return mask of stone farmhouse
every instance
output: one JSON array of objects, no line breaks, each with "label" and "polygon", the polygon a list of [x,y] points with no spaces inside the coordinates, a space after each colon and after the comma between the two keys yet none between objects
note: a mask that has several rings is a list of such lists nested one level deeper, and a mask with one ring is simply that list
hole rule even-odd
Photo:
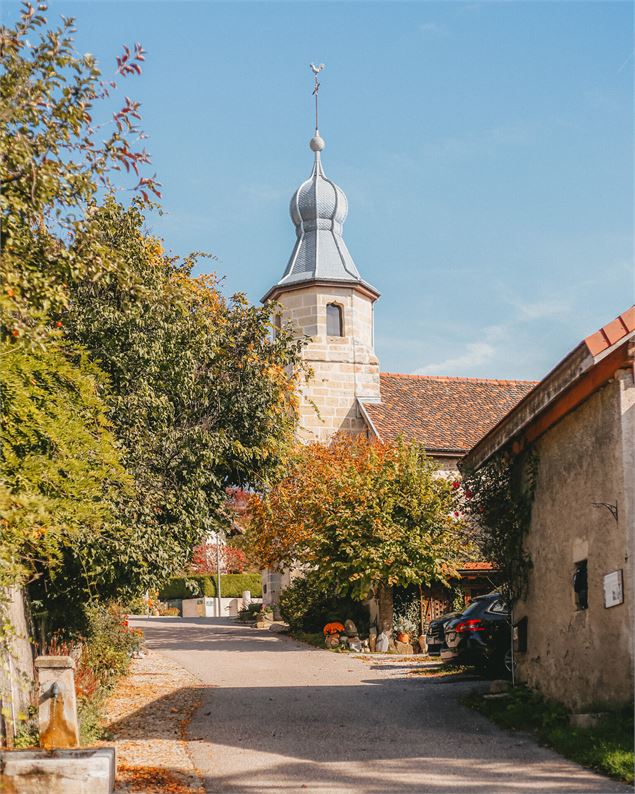
[{"label": "stone farmhouse", "polygon": [[[317,130],[309,145],[315,157],[310,177],[300,185],[291,199],[290,212],[297,238],[283,276],[263,295],[262,302],[275,301],[280,306],[275,325],[292,328],[297,335],[309,339],[303,353],[312,375],[301,392],[299,438],[304,441],[327,441],[340,432],[366,435],[384,442],[400,435],[420,442],[448,475],[470,448],[536,385],[531,381],[422,376],[382,373],[374,348],[374,303],[381,297],[378,289],[363,279],[344,241],[343,227],[348,211],[348,200],[342,189],[326,176],[321,160],[325,144]],[[491,590],[490,567],[482,563],[464,572],[467,597]],[[273,604],[288,582],[290,574],[270,571],[263,576],[264,602]],[[431,617],[442,612],[448,605],[440,595],[432,600]]]},{"label": "stone farmhouse", "polygon": [[514,607],[516,661],[520,678],[575,711],[597,710],[599,702],[618,706],[633,699],[633,579],[635,524],[635,306],[583,341],[473,447],[463,464],[477,470],[499,453],[516,456],[531,447],[537,469],[531,520],[524,545],[531,558],[526,595]]}]

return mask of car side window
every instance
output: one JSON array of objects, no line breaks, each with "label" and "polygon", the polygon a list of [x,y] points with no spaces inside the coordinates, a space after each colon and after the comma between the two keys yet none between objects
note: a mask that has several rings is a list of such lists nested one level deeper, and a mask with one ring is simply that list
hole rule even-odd
[{"label": "car side window", "polygon": [[509,612],[508,605],[502,600],[498,600],[491,604],[488,610],[490,613],[499,614],[505,614]]}]

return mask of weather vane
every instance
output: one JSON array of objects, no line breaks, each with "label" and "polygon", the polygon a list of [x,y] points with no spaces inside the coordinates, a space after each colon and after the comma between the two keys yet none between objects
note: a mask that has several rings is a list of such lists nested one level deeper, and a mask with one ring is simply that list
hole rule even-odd
[{"label": "weather vane", "polygon": [[322,63],[317,66],[311,62],[310,68],[313,73],[314,77],[314,85],[313,96],[315,96],[315,128],[317,133],[319,128],[318,121],[318,96],[320,85],[318,78],[319,73],[325,68],[325,64]]}]

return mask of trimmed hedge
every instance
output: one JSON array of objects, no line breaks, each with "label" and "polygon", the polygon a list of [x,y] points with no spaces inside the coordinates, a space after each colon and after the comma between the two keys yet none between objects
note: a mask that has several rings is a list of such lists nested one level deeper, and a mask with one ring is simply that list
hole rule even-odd
[{"label": "trimmed hedge", "polygon": [[[202,596],[209,597],[213,597],[216,593],[216,587],[209,576],[193,576],[189,577],[181,577],[173,579],[163,588],[159,592],[159,599],[164,600],[197,598]],[[190,587],[185,586],[187,581],[190,585]]]},{"label": "trimmed hedge", "polygon": [[262,595],[262,582],[260,574],[256,573],[238,573],[221,575],[221,592],[222,596],[232,598],[237,597],[241,597],[243,592],[247,590],[251,592],[251,596],[259,599]]},{"label": "trimmed hedge", "polygon": [[[216,596],[216,576],[205,575],[201,576],[181,577],[173,579],[159,592],[159,598],[163,601],[174,599],[184,599]],[[262,596],[262,587],[261,578],[258,573],[245,573],[241,574],[227,574],[221,575],[221,591],[222,597],[233,598],[242,596],[243,591],[247,590],[251,592],[252,597],[258,598]],[[186,587],[186,582],[190,583],[190,587]]]}]

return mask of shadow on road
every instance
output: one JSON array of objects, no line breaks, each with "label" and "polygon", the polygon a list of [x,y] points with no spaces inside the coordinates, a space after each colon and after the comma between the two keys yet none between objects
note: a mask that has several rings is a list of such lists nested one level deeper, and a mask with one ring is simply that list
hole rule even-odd
[{"label": "shadow on road", "polygon": [[[203,753],[213,759],[248,749],[250,756],[248,768],[236,762],[233,773],[202,777],[207,792],[260,792],[279,791],[350,792],[355,794],[481,792],[570,792],[625,791],[630,789],[607,780],[601,787],[594,787],[584,770],[573,768],[554,755],[552,761],[518,767],[526,749],[531,750],[534,742],[519,734],[510,739],[513,751],[494,758],[489,751],[492,725],[478,715],[470,715],[470,720],[457,720],[456,704],[445,712],[425,709],[416,687],[404,686],[404,679],[374,679],[356,687],[309,686],[293,687],[198,687],[195,692],[202,697],[202,705],[192,721],[189,738],[195,759]],[[146,708],[109,727],[120,738],[138,733],[138,727],[147,721],[146,739],[173,738],[173,731],[147,719]],[[172,711],[191,690],[186,687],[168,696],[160,706]],[[357,725],[349,704],[369,699],[360,709],[360,721]],[[372,723],[367,720],[375,702],[382,704]],[[424,685],[445,686],[440,682],[431,680]],[[482,721],[483,735],[474,732]],[[461,688],[466,692],[474,687],[464,683]],[[461,685],[444,685],[454,691]]]},{"label": "shadow on road", "polygon": [[[332,794],[404,794],[466,792],[518,794],[532,791],[586,793],[630,791],[628,787],[594,775],[541,747],[526,735],[504,733],[485,718],[461,705],[463,696],[488,685],[484,682],[408,675],[405,669],[393,670],[333,654],[264,631],[252,630],[223,619],[165,619],[143,624],[149,646],[178,660],[205,682],[195,690],[203,702],[190,723],[189,750],[209,792],[320,792]],[[169,710],[178,709],[179,696],[192,692],[184,688],[170,696]],[[149,738],[162,739],[162,725],[149,726]],[[142,725],[146,715],[142,709],[127,719]],[[111,726],[115,733],[127,730],[124,723]]]}]

